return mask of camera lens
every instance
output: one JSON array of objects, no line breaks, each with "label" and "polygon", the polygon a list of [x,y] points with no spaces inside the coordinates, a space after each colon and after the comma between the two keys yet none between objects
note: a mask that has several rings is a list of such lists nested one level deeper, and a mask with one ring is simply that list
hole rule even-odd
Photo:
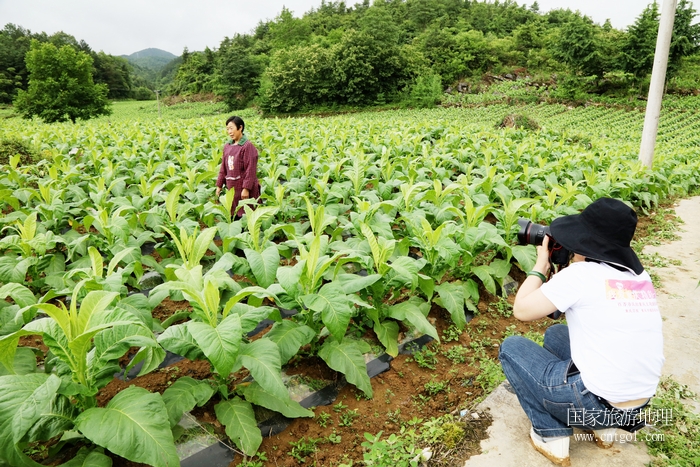
[{"label": "camera lens", "polygon": [[518,221],[520,228],[517,237],[520,245],[541,245],[545,236],[550,234],[549,226],[546,226],[534,223],[527,219],[521,217]]}]

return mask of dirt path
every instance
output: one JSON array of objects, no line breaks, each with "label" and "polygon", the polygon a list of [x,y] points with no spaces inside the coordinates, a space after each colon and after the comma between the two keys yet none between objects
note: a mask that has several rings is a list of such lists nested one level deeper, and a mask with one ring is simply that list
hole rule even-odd
[{"label": "dirt path", "polygon": [[[663,370],[663,375],[669,375],[678,382],[687,385],[695,392],[700,394],[700,308],[700,202],[700,197],[680,201],[676,208],[676,213],[684,222],[680,229],[680,240],[654,247],[645,247],[644,253],[651,254],[656,253],[668,261],[674,260],[681,261],[680,265],[669,264],[664,268],[652,268],[660,276],[662,285],[658,293],[658,300],[664,322],[664,345],[666,361]],[[530,423],[521,408],[515,395],[509,392],[503,383],[480,406],[490,410],[494,420],[489,432],[490,437],[482,442],[483,453],[468,460],[464,467],[522,466],[527,467],[551,467],[553,464],[533,449],[529,442]],[[644,443],[640,440],[616,444],[611,450],[598,449],[594,443],[571,439],[570,453],[573,467],[615,466],[626,467],[646,465],[650,460]],[[700,404],[696,403],[695,408],[700,412]]]}]

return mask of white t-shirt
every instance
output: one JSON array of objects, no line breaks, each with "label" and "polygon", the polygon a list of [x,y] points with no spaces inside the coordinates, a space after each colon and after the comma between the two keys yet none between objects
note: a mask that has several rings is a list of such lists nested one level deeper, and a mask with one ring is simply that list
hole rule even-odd
[{"label": "white t-shirt", "polygon": [[663,350],[662,322],[652,282],[646,270],[639,275],[617,270],[607,265],[590,262],[575,262],[556,274],[541,287],[542,292],[560,311],[565,312],[569,329],[572,358],[580,372],[583,383],[589,391],[613,403],[651,397],[655,393],[664,361]]}]

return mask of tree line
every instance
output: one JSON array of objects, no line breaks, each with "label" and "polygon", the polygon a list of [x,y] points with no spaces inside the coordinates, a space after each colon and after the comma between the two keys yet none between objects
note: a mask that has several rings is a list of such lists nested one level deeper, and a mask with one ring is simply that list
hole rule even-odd
[{"label": "tree line", "polygon": [[44,32],[34,33],[20,26],[10,23],[0,30],[0,103],[11,103],[15,98],[19,90],[27,90],[29,83],[29,73],[25,59],[31,47],[32,39],[42,44],[51,44],[59,49],[64,46],[68,46],[78,52],[88,55],[91,59],[91,73],[95,83],[107,85],[109,99],[152,98],[151,84],[141,77],[143,73],[123,58],[92,50],[84,40],[78,40],[73,36],[64,32],[59,32],[49,35]]},{"label": "tree line", "polygon": [[[627,30],[614,29],[608,20],[601,26],[576,10],[556,9],[542,14],[536,1],[529,7],[507,0],[373,0],[349,7],[343,1],[325,2],[296,19],[286,7],[272,20],[260,22],[250,33],[227,36],[217,48],[193,52],[185,49],[173,66],[174,80],[163,89],[170,95],[214,94],[224,99],[232,110],[254,105],[269,113],[285,113],[319,109],[333,109],[399,103],[428,106],[437,102],[446,88],[455,87],[477,91],[483,86],[485,76],[527,76],[531,81],[553,87],[558,97],[574,99],[591,94],[630,98],[644,93],[651,71],[659,22],[659,5],[655,2],[647,5]],[[88,45],[64,33],[34,35],[18,26],[8,25],[0,33],[0,102],[10,102],[30,88],[27,52],[41,44],[53,44],[57,49],[66,46],[91,57],[94,82],[106,86],[106,98],[134,98],[134,91],[148,85],[124,59],[91,50]],[[700,25],[693,23],[697,14],[688,0],[678,0],[667,77],[670,92],[695,93],[700,86]]]},{"label": "tree line", "polygon": [[[261,22],[249,34],[237,34],[222,41],[218,49],[183,53],[181,65],[168,91],[177,94],[212,93],[222,96],[231,108],[239,108],[254,103],[267,112],[285,113],[322,107],[362,106],[402,101],[432,100],[448,87],[464,82],[469,89],[479,89],[485,75],[516,74],[556,86],[560,97],[574,97],[583,93],[624,97],[644,93],[651,72],[660,15],[657,2],[647,5],[632,25],[623,31],[612,27],[608,20],[600,26],[582,13],[560,8],[542,14],[536,1],[529,8],[513,1],[435,0],[376,0],[371,4],[367,1],[350,8],[343,1],[325,2],[297,19],[286,8],[273,20]],[[700,81],[700,25],[693,24],[696,13],[689,1],[680,0],[676,13],[668,74],[670,89],[675,92],[692,92],[698,89]]]}]

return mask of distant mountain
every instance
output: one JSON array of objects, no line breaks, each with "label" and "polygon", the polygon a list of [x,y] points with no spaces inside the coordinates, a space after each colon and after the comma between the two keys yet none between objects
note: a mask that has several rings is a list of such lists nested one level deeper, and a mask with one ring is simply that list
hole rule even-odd
[{"label": "distant mountain", "polygon": [[155,48],[149,48],[130,54],[132,55],[122,55],[122,57],[127,59],[131,63],[140,67],[155,71],[159,71],[174,59],[179,57],[169,52]]}]

